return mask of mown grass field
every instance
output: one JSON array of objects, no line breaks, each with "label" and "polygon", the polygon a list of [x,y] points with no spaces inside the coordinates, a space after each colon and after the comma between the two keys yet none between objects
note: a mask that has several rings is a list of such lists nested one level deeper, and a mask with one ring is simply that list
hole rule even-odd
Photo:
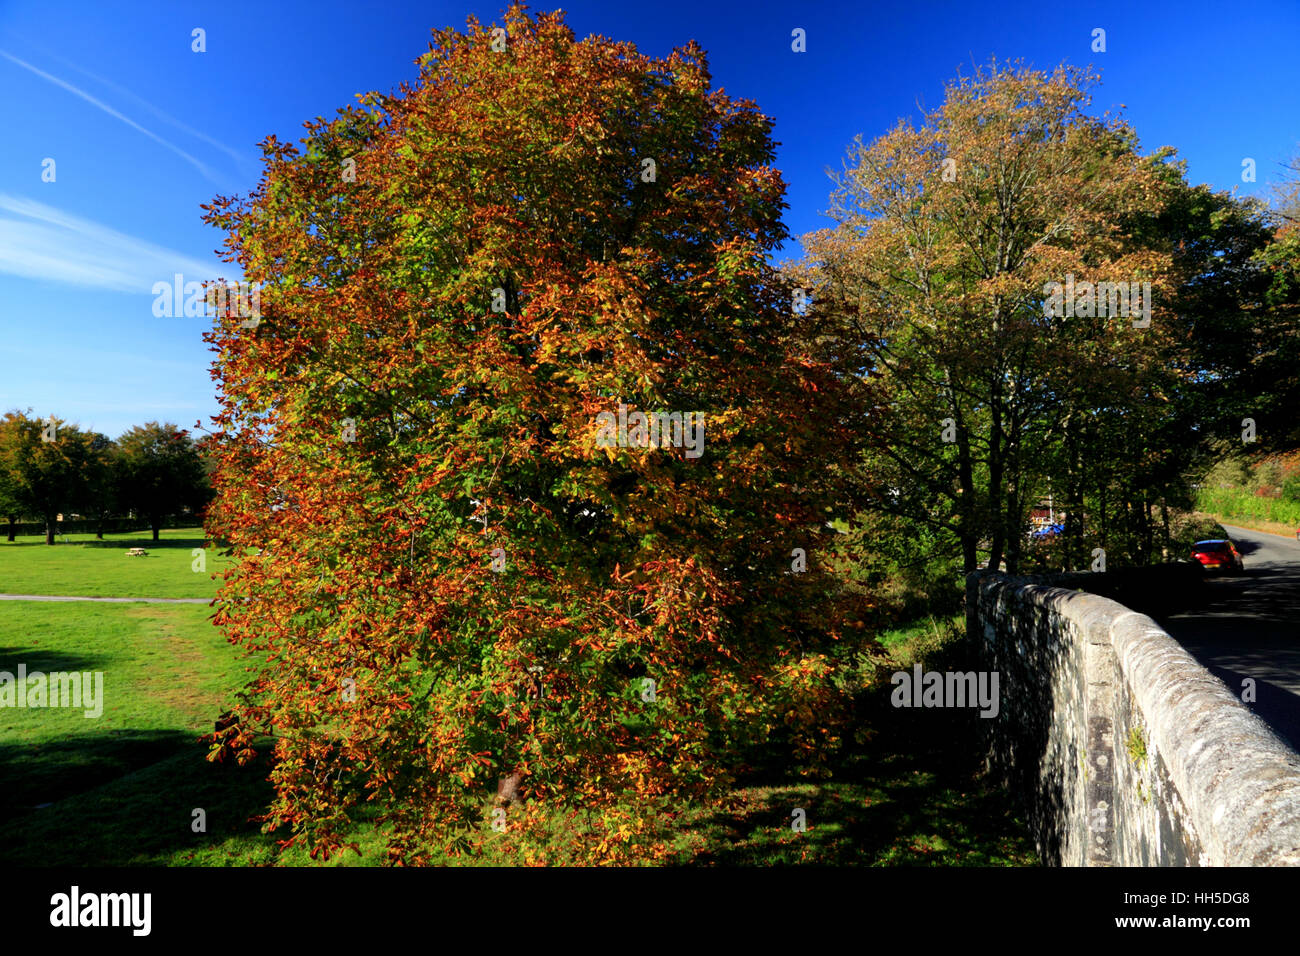
[{"label": "mown grass field", "polygon": [[[20,536],[12,543],[0,538],[0,593],[73,596],[120,597],[209,598],[215,594],[219,582],[213,578],[231,562],[205,539],[201,529],[164,529],[159,542],[153,542],[149,531],[107,536],[100,542],[91,534],[70,535],[49,547],[42,536]],[[204,571],[195,571],[193,549],[203,549]],[[143,557],[127,557],[127,550],[138,546],[149,552]]]},{"label": "mown grass field", "polygon": [[[208,731],[244,678],[244,663],[210,623],[210,609],[201,605],[134,605],[0,601],[0,669],[104,671],[106,704],[99,720],[61,709],[0,709],[0,865],[155,865],[174,866],[319,865],[298,848],[279,855],[275,839],[249,818],[265,809],[271,797],[264,760],[245,768],[207,762],[198,735]],[[826,778],[814,780],[780,761],[754,767],[720,805],[680,807],[675,864],[1035,865],[1032,847],[1001,793],[987,789],[976,774],[975,721],[970,713],[893,710],[879,693],[867,696],[862,714],[876,732],[844,750]],[[0,593],[92,594],[210,597],[214,584],[190,569],[189,541],[203,542],[198,531],[170,534],[174,547],[156,549],[158,578],[137,577],[117,538],[110,547],[0,548]],[[939,667],[953,645],[955,620],[928,620],[885,636],[900,668],[920,659]],[[352,834],[363,851],[333,858],[326,865],[377,865],[384,862],[382,833],[362,822]],[[807,832],[795,833],[789,825],[793,805],[807,811]],[[206,832],[193,832],[194,809],[206,814]],[[490,852],[471,862],[482,865],[501,861]],[[30,554],[44,574],[21,563]]]}]

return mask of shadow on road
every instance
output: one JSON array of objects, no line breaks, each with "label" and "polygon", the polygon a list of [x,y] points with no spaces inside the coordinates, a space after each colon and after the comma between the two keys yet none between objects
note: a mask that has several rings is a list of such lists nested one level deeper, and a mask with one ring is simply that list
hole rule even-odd
[{"label": "shadow on road", "polygon": [[1227,526],[1224,527],[1245,558],[1246,572],[1240,575],[1208,575],[1194,593],[1185,594],[1179,606],[1154,618],[1200,662],[1241,698],[1252,680],[1255,699],[1242,701],[1296,749],[1300,751],[1300,544],[1288,538]]}]

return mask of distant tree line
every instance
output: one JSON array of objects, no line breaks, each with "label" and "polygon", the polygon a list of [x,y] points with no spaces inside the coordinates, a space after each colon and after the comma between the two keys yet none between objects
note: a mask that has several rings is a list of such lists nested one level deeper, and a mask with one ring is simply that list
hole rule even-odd
[{"label": "distant tree line", "polygon": [[156,541],[164,521],[179,514],[201,514],[212,496],[208,463],[201,444],[171,423],[150,422],[133,427],[114,440],[100,433],[86,431],[55,416],[34,417],[28,412],[8,411],[0,420],[0,517],[6,524],[7,541],[14,541],[18,522],[28,520],[43,523],[47,545],[54,545],[59,515],[79,514],[90,521],[100,539],[112,520],[126,518],[147,522]]}]

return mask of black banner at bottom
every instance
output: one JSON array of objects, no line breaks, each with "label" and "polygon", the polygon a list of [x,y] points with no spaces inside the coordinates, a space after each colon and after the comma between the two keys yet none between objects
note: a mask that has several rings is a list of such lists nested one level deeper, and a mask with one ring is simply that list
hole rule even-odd
[{"label": "black banner at bottom", "polygon": [[546,937],[611,946],[641,938],[645,945],[665,945],[672,940],[760,940],[770,945],[786,936],[799,943],[842,940],[846,931],[876,942],[894,937],[933,944],[949,938],[972,942],[982,933],[998,933],[997,940],[1049,928],[1066,937],[1084,939],[1194,933],[1227,944],[1257,931],[1282,932],[1291,922],[1300,885],[1300,870],[1016,869],[551,869],[196,869],[10,869],[5,890],[6,942],[97,938],[122,944],[202,942],[228,946],[275,943],[371,944],[393,932],[425,934],[433,947],[479,932],[539,942]]}]

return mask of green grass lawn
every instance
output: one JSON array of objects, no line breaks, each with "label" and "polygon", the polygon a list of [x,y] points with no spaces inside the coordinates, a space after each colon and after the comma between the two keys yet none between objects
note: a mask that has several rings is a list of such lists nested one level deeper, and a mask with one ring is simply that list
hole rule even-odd
[{"label": "green grass lawn", "polygon": [[1265,530],[1279,529],[1279,533],[1294,534],[1300,523],[1300,503],[1283,498],[1260,497],[1243,488],[1202,488],[1197,495],[1197,509],[1216,515],[1222,521],[1243,526],[1262,525]]},{"label": "green grass lawn", "polygon": [[[265,759],[247,767],[208,763],[198,734],[207,732],[245,678],[244,661],[211,624],[209,608],[199,605],[131,605],[0,601],[0,670],[103,671],[105,703],[102,717],[87,719],[79,709],[0,709],[0,865],[319,865],[298,848],[279,856],[274,839],[249,819],[266,809],[271,796]],[[900,711],[889,708],[886,694],[875,693],[862,716],[876,732],[845,748],[826,777],[812,780],[778,756],[749,770],[745,779],[717,806],[681,806],[677,864],[1035,865],[1032,844],[1001,793],[986,789],[977,771],[976,720],[953,710]],[[172,532],[147,560],[126,558],[121,551],[142,535],[116,537],[108,546],[19,544],[0,547],[0,592],[207,597],[213,583],[189,570],[190,547],[203,545],[196,532]],[[899,667],[920,659],[941,664],[959,620],[935,619],[884,636]],[[346,853],[326,865],[379,865],[385,861],[382,833],[363,821],[352,832],[363,854]],[[807,811],[807,831],[798,834],[789,826],[794,806]],[[195,809],[206,814],[206,832],[192,830]],[[468,863],[491,865],[502,860],[490,852]],[[143,573],[147,561],[158,576]]]},{"label": "green grass lawn", "polygon": [[[81,671],[103,673],[102,714],[87,718],[83,707],[0,708],[0,845],[0,856],[22,845],[27,827],[44,817],[84,826],[84,813],[69,814],[63,809],[65,799],[97,790],[179,754],[202,757],[202,748],[195,743],[198,733],[208,729],[243,672],[234,650],[225,644],[209,620],[210,610],[202,605],[120,605],[0,601],[0,670],[15,674],[20,663],[31,672]],[[99,794],[90,801],[112,816],[134,808]],[[86,847],[74,829],[59,852],[85,855]],[[167,794],[153,786],[133,799]]]},{"label": "green grass lawn", "polygon": [[[47,547],[42,536],[20,536],[12,543],[0,539],[0,593],[45,595],[184,598],[208,598],[214,596],[219,582],[212,577],[230,565],[232,559],[223,557],[203,536],[201,529],[163,529],[160,542],[153,542],[149,531],[104,536],[100,542],[91,534],[70,535]],[[204,549],[205,572],[193,571],[195,548]],[[127,557],[128,548],[142,547],[149,553],[144,557]]]}]

